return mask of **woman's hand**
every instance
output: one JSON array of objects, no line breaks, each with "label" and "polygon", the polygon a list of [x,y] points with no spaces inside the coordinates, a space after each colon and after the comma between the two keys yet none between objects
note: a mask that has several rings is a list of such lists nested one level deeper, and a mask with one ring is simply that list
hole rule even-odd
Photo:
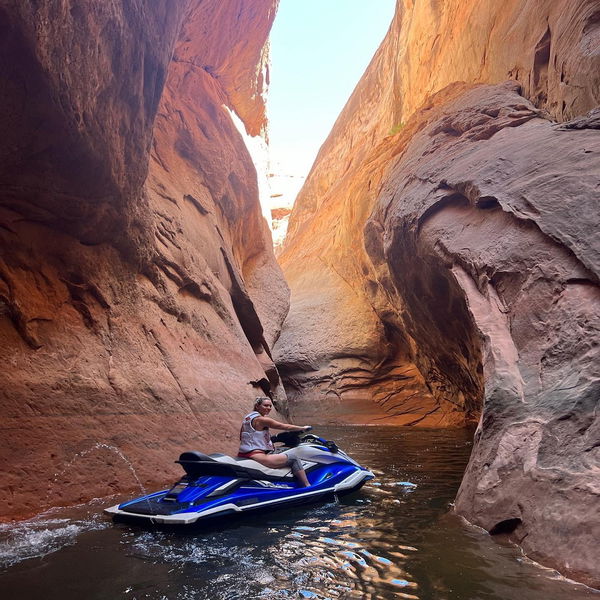
[{"label": "woman's hand", "polygon": [[303,432],[304,431],[308,431],[312,430],[312,426],[308,425],[306,425],[302,427]]}]

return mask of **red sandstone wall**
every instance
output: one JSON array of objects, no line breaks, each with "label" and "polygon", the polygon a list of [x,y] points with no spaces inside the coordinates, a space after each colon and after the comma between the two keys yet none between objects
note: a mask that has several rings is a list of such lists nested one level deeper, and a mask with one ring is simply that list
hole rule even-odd
[{"label": "red sandstone wall", "polygon": [[[106,2],[4,3],[0,11],[0,42],[5,60],[0,67],[0,102],[3,125],[0,174],[0,466],[2,473],[0,519],[37,512],[44,508],[103,495],[171,479],[176,472],[172,461],[186,448],[233,450],[240,417],[258,392],[269,387],[284,404],[285,397],[269,353],[287,309],[288,291],[272,253],[270,235],[259,208],[255,169],[225,107],[238,112],[254,135],[264,126],[263,83],[263,47],[275,13],[276,2],[154,1],[135,4]],[[262,281],[270,281],[267,298]]]}]

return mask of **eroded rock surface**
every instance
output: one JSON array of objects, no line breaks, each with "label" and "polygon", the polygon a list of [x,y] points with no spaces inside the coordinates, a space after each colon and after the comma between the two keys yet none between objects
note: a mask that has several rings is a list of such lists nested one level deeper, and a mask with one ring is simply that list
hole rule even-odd
[{"label": "eroded rock surface", "polygon": [[[600,135],[593,129],[570,130],[540,118],[536,109],[518,94],[518,86],[477,87],[438,109],[430,109],[420,131],[412,136],[389,172],[366,230],[367,244],[377,268],[377,279],[390,297],[405,306],[404,324],[421,350],[453,378],[454,369],[470,360],[464,331],[471,329],[480,341],[485,389],[483,409],[472,457],[456,502],[456,511],[490,531],[509,530],[530,555],[574,576],[597,583],[600,525],[597,512],[600,499],[600,420],[597,414],[600,392],[600,246],[597,235],[599,220],[594,200],[600,187]],[[464,303],[461,321],[453,319],[456,302]]]},{"label": "eroded rock surface", "polygon": [[2,478],[0,518],[30,514],[45,508],[172,479],[176,472],[172,460],[189,447],[233,451],[240,418],[255,395],[269,389],[284,403],[285,398],[269,352],[287,310],[288,291],[273,255],[268,227],[261,216],[254,165],[226,107],[240,114],[253,135],[264,126],[263,90],[265,66],[264,46],[277,2],[158,1],[134,3],[87,2],[39,3],[5,2],[0,10],[1,41],[4,60],[0,68],[3,129],[0,175],[0,401],[2,420],[0,442]]},{"label": "eroded rock surface", "polygon": [[509,530],[530,555],[579,579],[598,584],[598,472],[599,331],[598,244],[599,136],[595,108],[599,103],[600,15],[596,1],[576,3],[531,1],[503,3],[399,3],[390,31],[324,144],[291,215],[285,247],[280,259],[292,291],[290,312],[275,351],[288,388],[292,412],[312,421],[335,420],[456,426],[481,416],[472,458],[456,502],[458,512],[491,531]]}]

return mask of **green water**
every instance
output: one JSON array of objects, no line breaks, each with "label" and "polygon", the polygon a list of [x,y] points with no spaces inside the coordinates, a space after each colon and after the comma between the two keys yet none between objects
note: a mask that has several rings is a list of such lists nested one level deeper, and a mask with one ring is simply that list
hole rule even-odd
[{"label": "green water", "polygon": [[579,600],[585,598],[600,600],[600,593],[565,580],[552,570],[541,568],[525,558],[513,544],[501,543],[451,513],[450,508],[471,450],[471,434],[465,431],[425,430],[399,428],[321,427],[316,432],[335,441],[362,464],[378,472],[377,479],[355,495],[333,502],[237,519],[217,528],[182,533],[112,524],[100,511],[115,500],[96,501],[73,509],[52,511],[22,524],[0,526],[0,599],[19,599],[282,599],[287,598],[465,600]]}]

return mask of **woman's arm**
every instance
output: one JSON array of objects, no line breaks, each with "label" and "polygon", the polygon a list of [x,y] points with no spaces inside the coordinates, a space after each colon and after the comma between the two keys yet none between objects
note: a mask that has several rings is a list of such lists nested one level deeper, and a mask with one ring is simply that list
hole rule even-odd
[{"label": "woman's arm", "polygon": [[266,428],[266,427],[285,431],[303,431],[311,427],[309,426],[298,426],[290,424],[285,424],[277,421],[269,417],[260,416],[262,417],[256,417],[253,421],[253,425],[254,429],[258,430]]}]

